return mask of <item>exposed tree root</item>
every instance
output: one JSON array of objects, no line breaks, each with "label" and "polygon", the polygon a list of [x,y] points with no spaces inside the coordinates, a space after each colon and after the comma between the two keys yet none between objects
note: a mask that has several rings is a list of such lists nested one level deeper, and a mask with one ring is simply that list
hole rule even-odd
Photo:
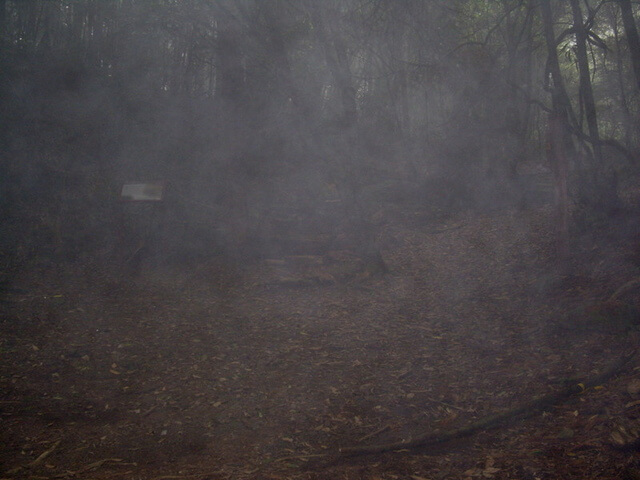
[{"label": "exposed tree root", "polygon": [[454,439],[467,437],[479,431],[494,428],[506,421],[517,417],[526,418],[547,407],[558,404],[570,397],[583,392],[587,389],[600,385],[619,373],[635,355],[637,351],[624,355],[613,363],[600,374],[568,387],[560,391],[546,395],[537,397],[508,411],[484,417],[464,427],[456,429],[421,435],[411,440],[393,443],[366,446],[346,447],[340,449],[339,454],[343,456],[349,456],[378,453],[389,451],[409,449],[443,443]]}]

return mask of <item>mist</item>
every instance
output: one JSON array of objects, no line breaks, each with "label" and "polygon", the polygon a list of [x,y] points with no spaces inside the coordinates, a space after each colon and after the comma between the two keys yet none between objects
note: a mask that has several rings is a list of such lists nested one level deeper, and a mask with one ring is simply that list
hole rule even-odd
[{"label": "mist", "polygon": [[640,63],[636,5],[629,1],[325,0],[144,0],[0,0],[0,475],[4,478],[279,478],[330,479],[589,478],[640,478],[639,387],[636,352],[640,319]]}]

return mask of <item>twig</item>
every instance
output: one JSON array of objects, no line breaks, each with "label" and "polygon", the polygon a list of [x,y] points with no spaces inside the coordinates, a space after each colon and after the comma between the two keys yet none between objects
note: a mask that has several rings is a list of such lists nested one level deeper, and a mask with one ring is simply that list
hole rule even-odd
[{"label": "twig", "polygon": [[36,467],[44,461],[58,446],[62,442],[59,440],[48,449],[41,454],[34,460],[28,464],[23,466],[19,466],[11,469],[4,473],[9,475],[13,475],[23,470],[24,469],[28,469]]},{"label": "twig", "polygon": [[358,443],[360,443],[373,437],[381,434],[391,429],[391,425],[388,424],[384,426],[375,431],[368,434],[358,439]]},{"label": "twig", "polygon": [[189,475],[166,475],[158,477],[156,477],[152,480],[177,480],[191,478],[202,476],[202,474],[191,474]]},{"label": "twig", "polygon": [[461,224],[456,225],[448,227],[445,227],[437,229],[432,229],[427,231],[426,233],[429,234],[437,234],[456,230],[461,228],[465,225],[461,223]]},{"label": "twig", "polygon": [[[217,471],[196,473],[192,474],[174,475],[164,475],[152,478],[152,480],[176,480],[194,478],[214,478],[212,477],[218,478],[222,473],[221,469]],[[258,470],[256,469],[246,473],[253,473]]]},{"label": "twig", "polygon": [[145,417],[149,415],[154,411],[157,409],[158,405],[156,404],[140,414],[142,415],[140,416]]},{"label": "twig", "polygon": [[640,284],[640,278],[635,278],[619,287],[609,298],[606,302],[614,302],[625,293],[632,288]]},{"label": "twig", "polygon": [[54,452],[61,442],[61,440],[56,441],[51,447],[38,456],[35,460],[30,463],[26,465],[26,468],[32,468],[37,466],[43,462],[49,455]]},{"label": "twig", "polygon": [[330,455],[328,454],[309,454],[305,455],[298,455],[282,457],[275,460],[273,461],[275,462],[279,462],[291,460],[305,460],[309,458],[315,458],[326,457]]},{"label": "twig", "polygon": [[106,463],[109,462],[113,462],[117,463],[122,462],[122,459],[112,458],[108,458],[100,460],[99,460],[83,467],[74,473],[77,473],[75,474],[87,472],[88,471],[97,469],[101,467]]},{"label": "twig", "polygon": [[108,462],[112,462],[117,463],[122,466],[127,465],[137,465],[134,463],[121,463],[123,459],[113,458],[106,458],[91,463],[75,471],[68,471],[64,473],[53,476],[52,478],[66,478],[74,476],[85,473],[89,471],[98,469]]},{"label": "twig", "polygon": [[[424,397],[428,400],[435,403],[438,403],[447,407],[461,411],[466,413],[470,413],[475,411],[471,409],[467,409],[450,404],[433,398],[428,397]],[[413,392],[415,393],[419,393],[419,391],[417,392]]]}]

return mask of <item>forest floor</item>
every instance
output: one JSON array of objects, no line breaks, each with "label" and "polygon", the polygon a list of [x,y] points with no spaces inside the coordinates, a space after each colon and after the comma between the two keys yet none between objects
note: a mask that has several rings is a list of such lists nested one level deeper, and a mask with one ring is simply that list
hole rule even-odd
[{"label": "forest floor", "polygon": [[[93,265],[42,265],[20,271],[0,302],[0,478],[63,479],[409,479],[635,479],[640,457],[633,441],[640,426],[640,356],[633,358],[619,376],[547,408],[502,425],[437,445],[349,457],[337,456],[339,448],[404,441],[435,431],[453,430],[563,388],[565,379],[589,378],[638,345],[637,318],[617,312],[607,301],[618,288],[640,276],[640,219],[636,208],[576,242],[568,259],[557,260],[549,210],[456,215],[437,226],[421,224],[409,213],[391,208],[377,216],[383,256],[390,270],[386,275],[335,280],[326,272],[309,282],[286,281],[280,271],[288,265],[284,259],[243,267],[207,264],[186,272],[150,271],[135,279],[121,279]],[[629,287],[612,302],[638,312],[640,291]],[[625,450],[615,446],[625,430],[630,440]]]}]

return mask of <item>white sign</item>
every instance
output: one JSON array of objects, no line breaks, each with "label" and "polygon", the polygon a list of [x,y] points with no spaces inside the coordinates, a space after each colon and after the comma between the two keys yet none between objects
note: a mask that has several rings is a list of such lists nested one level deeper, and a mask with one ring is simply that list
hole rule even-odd
[{"label": "white sign", "polygon": [[122,188],[121,195],[122,200],[135,202],[142,201],[158,202],[163,200],[165,188],[165,182],[156,182],[154,183],[125,183]]}]

